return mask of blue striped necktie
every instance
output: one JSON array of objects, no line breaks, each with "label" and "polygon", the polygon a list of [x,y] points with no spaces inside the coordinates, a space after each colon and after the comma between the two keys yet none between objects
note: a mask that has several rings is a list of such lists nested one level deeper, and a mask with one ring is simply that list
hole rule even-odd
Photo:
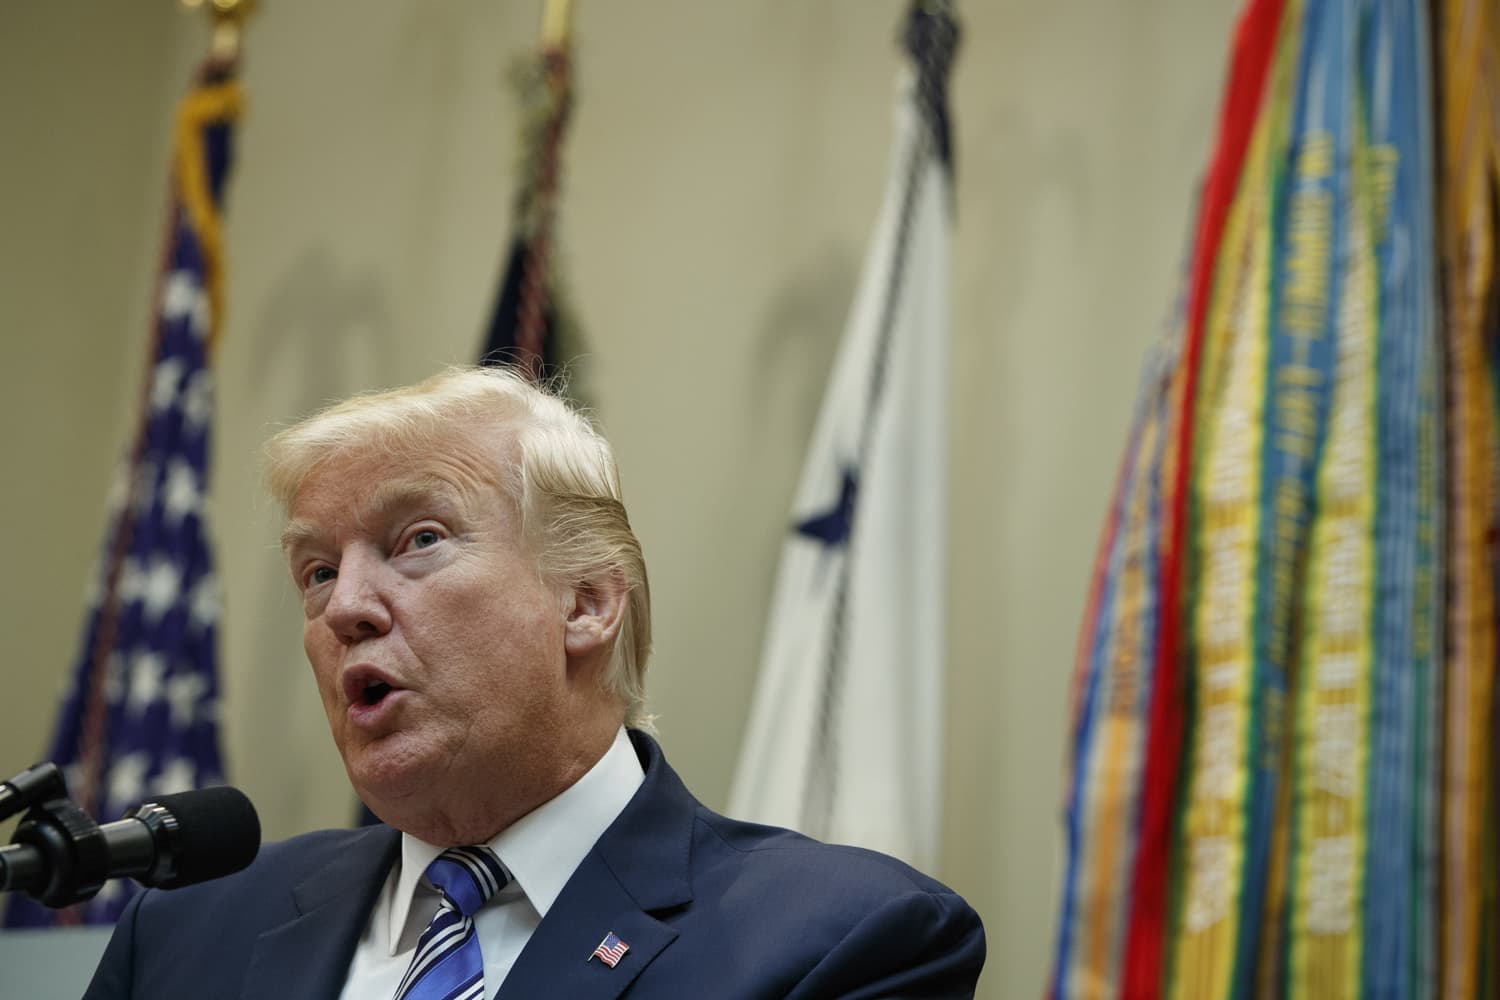
[{"label": "blue striped necktie", "polygon": [[459,847],[446,850],[426,868],[425,878],[443,894],[440,908],[420,938],[412,960],[395,995],[395,1000],[480,1000],[484,994],[482,956],[472,917],[509,879],[509,874],[489,847]]}]

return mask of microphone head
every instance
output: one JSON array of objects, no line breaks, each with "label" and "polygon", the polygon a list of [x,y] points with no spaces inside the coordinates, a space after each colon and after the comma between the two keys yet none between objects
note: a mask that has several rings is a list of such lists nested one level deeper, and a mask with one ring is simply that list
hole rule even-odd
[{"label": "microphone head", "polygon": [[171,889],[225,876],[244,869],[254,860],[260,845],[261,831],[257,813],[249,799],[237,789],[229,786],[217,786],[161,796],[143,805],[131,814],[153,827],[162,824],[173,863],[165,877],[141,880],[143,884]]}]

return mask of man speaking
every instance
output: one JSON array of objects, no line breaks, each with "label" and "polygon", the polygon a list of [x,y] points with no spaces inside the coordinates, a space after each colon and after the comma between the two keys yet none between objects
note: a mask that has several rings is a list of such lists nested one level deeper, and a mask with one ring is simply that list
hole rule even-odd
[{"label": "man speaking", "polygon": [[647,570],[627,518],[611,448],[581,415],[510,370],[451,370],[410,388],[354,397],[279,434],[268,443],[268,485],[287,513],[282,543],[305,612],[304,645],[337,747],[356,792],[386,826],[308,834],[266,847],[245,872],[199,886],[136,896],[121,918],[86,998],[229,997],[399,1000],[562,997],[942,997],[971,995],[985,952],[978,916],[952,891],[892,858],[718,816],[694,799],[664,760],[645,707],[644,676],[651,631]]}]

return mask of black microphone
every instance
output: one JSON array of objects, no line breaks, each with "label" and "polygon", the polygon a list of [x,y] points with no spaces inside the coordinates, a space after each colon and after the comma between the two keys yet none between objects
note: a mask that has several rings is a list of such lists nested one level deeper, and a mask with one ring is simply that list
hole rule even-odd
[{"label": "black microphone", "polygon": [[231,874],[249,866],[260,846],[260,824],[252,803],[238,788],[220,786],[162,796],[137,807],[120,821],[98,826],[69,801],[57,799],[38,808],[47,816],[33,819],[35,812],[17,829],[14,844],[0,849],[0,891],[25,891],[48,906],[62,906],[91,898],[105,879],[128,876],[149,887],[176,888]]}]

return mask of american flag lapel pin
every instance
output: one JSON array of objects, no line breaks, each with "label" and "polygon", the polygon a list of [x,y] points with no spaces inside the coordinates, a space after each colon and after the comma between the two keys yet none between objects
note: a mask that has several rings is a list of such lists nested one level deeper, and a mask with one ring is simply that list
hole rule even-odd
[{"label": "american flag lapel pin", "polygon": [[614,968],[629,950],[629,946],[619,938],[613,932],[609,932],[588,958],[588,962],[597,957],[610,968]]}]

